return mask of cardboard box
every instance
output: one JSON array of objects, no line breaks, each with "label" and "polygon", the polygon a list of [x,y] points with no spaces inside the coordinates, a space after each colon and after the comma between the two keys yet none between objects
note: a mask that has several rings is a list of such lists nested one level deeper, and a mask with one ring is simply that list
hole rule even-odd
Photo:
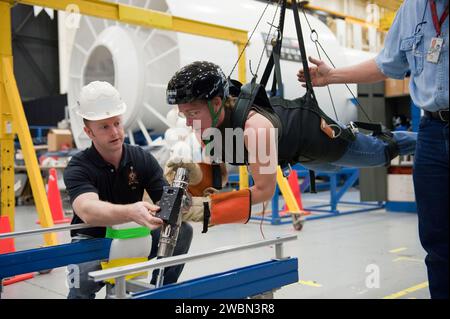
[{"label": "cardboard box", "polygon": [[405,95],[409,95],[410,93],[409,86],[410,82],[410,78],[408,77],[403,80],[404,82],[404,87],[403,92]]},{"label": "cardboard box", "polygon": [[65,149],[69,149],[73,147],[73,139],[71,131],[68,129],[51,129],[48,133],[47,137],[48,151],[50,152],[59,151]]},{"label": "cardboard box", "polygon": [[404,80],[389,79],[385,79],[385,96],[388,97],[400,96],[404,95]]}]

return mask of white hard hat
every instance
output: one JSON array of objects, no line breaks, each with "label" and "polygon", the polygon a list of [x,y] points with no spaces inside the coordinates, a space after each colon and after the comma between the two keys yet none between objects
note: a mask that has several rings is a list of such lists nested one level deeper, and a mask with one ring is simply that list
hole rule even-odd
[{"label": "white hard hat", "polygon": [[126,105],[122,100],[118,91],[110,83],[102,81],[92,81],[81,89],[80,96],[77,107],[76,112],[79,115],[83,118],[88,120],[95,121],[117,116],[126,112]]}]

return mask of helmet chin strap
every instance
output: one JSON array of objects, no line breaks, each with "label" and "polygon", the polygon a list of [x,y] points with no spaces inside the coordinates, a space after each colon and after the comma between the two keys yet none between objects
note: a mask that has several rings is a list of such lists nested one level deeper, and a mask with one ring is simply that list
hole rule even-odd
[{"label": "helmet chin strap", "polygon": [[212,127],[216,127],[219,120],[220,114],[222,110],[225,103],[225,99],[222,99],[222,102],[220,107],[218,111],[216,113],[210,99],[207,102],[208,107],[212,120]]},{"label": "helmet chin strap", "polygon": [[[216,113],[214,110],[214,108],[210,100],[207,101],[207,105],[209,110],[212,121],[212,123],[211,127],[216,128],[219,120],[220,115],[225,103],[225,98],[223,98],[219,109]],[[207,139],[204,139],[203,141],[205,144],[207,153],[208,155],[211,149],[210,142],[211,142],[211,138]]]}]

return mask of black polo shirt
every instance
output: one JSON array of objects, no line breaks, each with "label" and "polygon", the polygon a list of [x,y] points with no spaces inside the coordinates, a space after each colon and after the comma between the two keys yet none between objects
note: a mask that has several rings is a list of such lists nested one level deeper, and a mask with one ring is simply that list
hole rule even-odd
[{"label": "black polo shirt", "polygon": [[[169,185],[163,176],[163,172],[157,161],[150,153],[145,151],[138,146],[132,146],[124,143],[122,157],[117,171],[114,166],[103,159],[93,145],[85,150],[80,152],[73,156],[64,172],[64,181],[72,204],[76,197],[84,193],[93,192],[98,194],[100,200],[109,202],[115,204],[129,204],[141,201],[143,197],[144,189],[146,190],[153,202],[159,201],[163,192],[163,186]],[[71,235],[84,234],[97,238],[105,236],[106,227],[97,227],[88,229],[76,230],[71,231]],[[74,210],[74,215],[71,224],[83,223]]]}]

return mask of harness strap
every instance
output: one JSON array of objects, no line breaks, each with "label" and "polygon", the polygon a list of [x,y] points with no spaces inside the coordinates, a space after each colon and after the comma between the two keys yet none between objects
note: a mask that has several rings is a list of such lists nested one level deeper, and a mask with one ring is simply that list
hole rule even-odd
[{"label": "harness strap", "polygon": [[255,90],[255,78],[253,78],[251,82],[246,84],[241,87],[241,91],[235,104],[235,109],[232,118],[233,127],[243,128],[251,107],[256,97]]},{"label": "harness strap", "polygon": [[366,130],[371,131],[376,134],[378,134],[382,132],[383,131],[383,127],[381,123],[371,123],[363,122],[355,121],[357,122],[353,122],[356,126],[357,127]]},{"label": "harness strap", "polygon": [[292,0],[291,5],[294,16],[294,18],[297,34],[303,67],[306,83],[307,92],[316,100],[313,88],[312,83],[311,77],[309,69],[308,60],[306,53],[305,47],[300,20],[298,10],[298,5],[296,0]]},{"label": "harness strap", "polygon": [[399,150],[398,145],[391,136],[389,136],[384,133],[376,137],[382,140],[388,144],[387,150],[387,154],[389,159],[389,162],[385,165],[388,166],[390,165],[390,161],[399,155]]},{"label": "harness strap", "polygon": [[[306,82],[307,94],[312,96],[313,100],[317,101],[315,95],[313,88],[312,83],[311,77],[309,69],[308,60],[306,53],[302,30],[298,10],[297,0],[292,0],[291,5],[294,16],[294,18],[299,46],[303,67]],[[315,176],[315,172],[309,169],[310,181],[310,193],[316,193]]]},{"label": "harness strap", "polygon": [[274,59],[273,54],[271,54],[267,63],[265,70],[261,79],[260,84],[264,87],[265,87],[267,83],[271,73],[274,63]]},{"label": "harness strap", "polygon": [[[275,71],[275,75],[271,92],[272,97],[273,96],[279,96],[283,97],[284,95],[284,88],[282,80],[281,70],[280,61],[280,54],[273,52]],[[279,91],[276,90],[277,85],[278,83],[278,89]]]},{"label": "harness strap", "polygon": [[355,126],[365,130],[372,131],[372,136],[373,136],[381,140],[387,144],[387,156],[389,159],[388,166],[391,160],[399,155],[399,150],[397,142],[394,140],[392,132],[385,128],[382,124],[378,123],[354,122]]},{"label": "harness strap", "polygon": [[212,187],[219,190],[222,189],[222,174],[220,164],[214,163],[211,165],[212,171],[212,179],[213,185]]},{"label": "harness strap", "polygon": [[[267,64],[260,82],[263,88],[265,88],[273,68],[275,61],[274,54],[280,55],[282,46],[282,42],[284,29],[284,24],[286,8],[286,1],[284,0],[280,11],[279,30],[278,38],[274,47],[271,55]],[[276,82],[278,82],[279,88],[282,84],[281,79],[281,70],[280,73],[280,77],[278,80],[275,76],[273,81],[272,91],[274,91],[274,87],[276,86]]]},{"label": "harness strap", "polygon": [[206,233],[208,230],[209,222],[211,215],[210,209],[209,208],[209,204],[208,202],[204,202],[203,205],[204,211],[203,222],[203,226],[202,233]]},{"label": "harness strap", "polygon": [[259,103],[262,107],[266,106],[270,107],[271,105],[266,93],[262,86],[256,83],[256,78],[254,77],[251,82],[241,86],[241,91],[235,104],[235,108],[231,119],[233,127],[238,127],[244,130],[244,125],[250,111],[256,99],[258,99]]}]

